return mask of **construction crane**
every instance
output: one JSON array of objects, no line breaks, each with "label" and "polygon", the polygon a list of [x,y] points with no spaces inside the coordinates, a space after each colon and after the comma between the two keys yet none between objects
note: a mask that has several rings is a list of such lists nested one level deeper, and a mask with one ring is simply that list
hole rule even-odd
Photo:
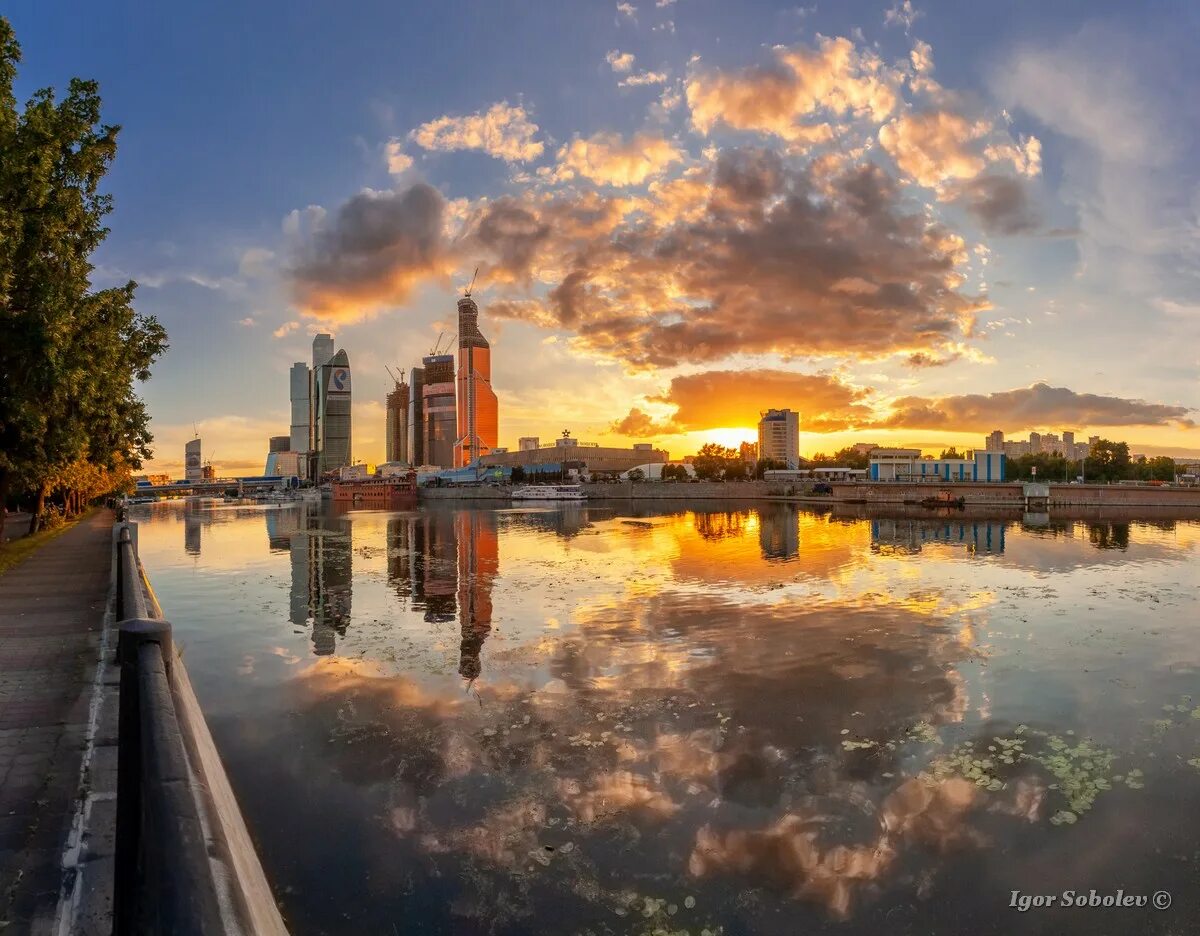
[{"label": "construction crane", "polygon": [[430,353],[431,356],[435,356],[441,353],[440,348],[442,341],[445,336],[445,332],[443,330],[439,335],[434,347]]},{"label": "construction crane", "polygon": [[389,376],[393,381],[396,387],[399,387],[400,382],[395,376],[387,365],[384,365],[385,369]]},{"label": "construction crane", "polygon": [[465,291],[464,297],[468,298],[471,296],[476,279],[479,271],[478,265],[475,270],[470,284]]}]

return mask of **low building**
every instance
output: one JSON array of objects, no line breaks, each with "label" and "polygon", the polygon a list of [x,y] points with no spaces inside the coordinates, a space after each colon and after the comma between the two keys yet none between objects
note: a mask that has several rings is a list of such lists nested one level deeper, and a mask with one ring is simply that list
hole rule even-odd
[{"label": "low building", "polygon": [[486,467],[521,468],[526,475],[553,475],[567,476],[571,470],[583,469],[591,477],[609,476],[615,477],[630,469],[648,464],[666,464],[670,459],[667,451],[655,449],[651,443],[636,443],[632,448],[610,447],[580,441],[565,435],[551,444],[540,444],[536,447],[504,452],[495,451],[479,459],[479,464]]},{"label": "low building", "polygon": [[1005,453],[993,451],[976,451],[970,459],[941,459],[923,458],[920,449],[878,449],[871,453],[868,479],[872,481],[924,482],[937,483],[969,481],[974,482],[993,482],[1004,481],[1007,457]]},{"label": "low building", "polygon": [[829,482],[834,481],[845,482],[866,480],[868,473],[866,469],[855,469],[843,466],[823,466],[819,467],[792,469],[769,469],[764,472],[764,480],[774,482],[821,481]]},{"label": "low building", "polygon": [[652,481],[661,481],[664,468],[669,464],[675,464],[685,470],[689,479],[695,477],[695,470],[692,464],[682,463],[653,462],[640,465],[623,472],[619,476],[621,480],[629,480],[632,472],[640,471],[643,480]]},{"label": "low building", "polygon": [[294,451],[273,451],[268,454],[264,470],[264,475],[269,476],[295,477],[304,478],[307,459],[307,454]]}]

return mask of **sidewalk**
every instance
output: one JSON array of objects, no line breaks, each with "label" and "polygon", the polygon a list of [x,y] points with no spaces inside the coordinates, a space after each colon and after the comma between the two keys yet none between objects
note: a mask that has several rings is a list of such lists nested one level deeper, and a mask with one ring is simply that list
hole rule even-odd
[{"label": "sidewalk", "polygon": [[62,535],[46,543],[22,563],[0,576],[0,934],[42,932],[53,922],[62,882],[61,859],[75,809],[92,687],[109,584],[112,511],[101,510]]}]

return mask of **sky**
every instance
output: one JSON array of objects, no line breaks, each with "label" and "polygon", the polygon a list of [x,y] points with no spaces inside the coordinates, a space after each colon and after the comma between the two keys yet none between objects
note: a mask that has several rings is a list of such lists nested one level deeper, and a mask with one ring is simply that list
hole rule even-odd
[{"label": "sky", "polygon": [[831,452],[848,443],[975,447],[994,428],[1021,439],[1031,430],[1128,440],[1134,452],[1200,455],[1200,61],[1200,7],[1193,3],[1015,2],[988,5],[926,0],[795,4],[717,0],[525,2],[169,4],[11,1],[5,7],[23,48],[19,96],[81,76],[100,81],[106,120],[123,126],[107,187],[116,204],[93,277],[97,288],[137,280],[137,308],[163,322],[171,344],[143,389],[156,442],[149,470],[181,474],[183,445],[196,428],[221,475],[261,472],[269,438],[289,431],[288,367],[311,358],[311,334],[330,331],[354,370],[353,457],[382,461],[387,367],[409,369],[455,326],[455,302],[477,267],[481,329],[491,342],[502,446],[530,434],[615,444],[650,441],[679,458],[706,442],[752,440],[760,410],[787,406],[801,413],[801,452]]}]

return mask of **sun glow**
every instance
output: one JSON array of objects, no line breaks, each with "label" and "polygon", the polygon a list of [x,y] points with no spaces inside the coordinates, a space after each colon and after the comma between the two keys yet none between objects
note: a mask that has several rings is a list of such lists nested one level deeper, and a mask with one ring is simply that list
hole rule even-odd
[{"label": "sun glow", "polygon": [[758,437],[756,428],[717,428],[688,434],[689,439],[693,439],[697,452],[702,445],[714,442],[723,446],[736,449],[744,442],[757,442]]}]

